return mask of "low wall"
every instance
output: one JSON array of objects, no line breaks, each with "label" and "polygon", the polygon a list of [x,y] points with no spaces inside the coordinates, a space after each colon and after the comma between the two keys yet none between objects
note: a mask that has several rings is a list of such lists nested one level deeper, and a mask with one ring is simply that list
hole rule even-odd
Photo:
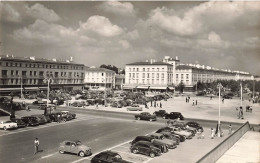
[{"label": "low wall", "polygon": [[248,121],[244,124],[238,129],[233,133],[217,146],[209,152],[199,160],[196,162],[201,163],[211,163],[215,162],[230,148],[248,131],[250,130],[250,126]]}]

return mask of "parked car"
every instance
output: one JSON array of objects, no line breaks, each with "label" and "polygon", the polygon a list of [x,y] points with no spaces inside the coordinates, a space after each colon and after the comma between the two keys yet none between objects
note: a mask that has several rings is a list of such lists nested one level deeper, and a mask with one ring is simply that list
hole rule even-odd
[{"label": "parked car", "polygon": [[58,147],[59,153],[61,153],[62,154],[66,152],[71,153],[73,153],[79,155],[81,157],[88,156],[92,154],[91,148],[87,146],[80,144],[82,143],[78,140],[74,141],[68,140],[61,142],[59,148]]},{"label": "parked car", "polygon": [[154,115],[158,116],[162,117],[166,114],[168,113],[164,110],[160,110],[156,111],[152,114],[156,114]]},{"label": "parked car", "polygon": [[31,103],[34,105],[40,105],[44,104],[47,105],[47,101],[39,101],[37,100]]},{"label": "parked car", "polygon": [[133,145],[138,142],[141,141],[146,141],[151,143],[156,147],[160,149],[162,153],[164,153],[168,152],[168,148],[167,148],[166,144],[156,140],[156,139],[146,136],[137,136],[131,143],[131,145]]},{"label": "parked car", "polygon": [[64,117],[64,116],[68,117],[72,117],[72,119],[75,119],[76,118],[76,114],[74,113],[72,113],[68,111],[61,111],[62,116]]},{"label": "parked car", "polygon": [[203,128],[199,123],[192,121],[188,122],[185,124],[191,127],[198,129],[196,130],[201,129],[202,133],[204,130]]},{"label": "parked car", "polygon": [[186,131],[192,132],[193,136],[194,135],[197,133],[197,129],[190,126],[188,126],[184,123],[186,122],[181,121],[183,122],[180,121],[176,121],[171,125],[177,128],[179,127],[183,130],[188,130]]},{"label": "parked car", "polygon": [[143,120],[156,121],[157,119],[155,115],[152,115],[148,112],[143,112],[139,114],[137,114],[135,115],[135,119],[139,120]]},{"label": "parked car", "polygon": [[131,152],[135,154],[139,153],[150,156],[152,158],[156,156],[160,156],[161,154],[161,150],[153,145],[151,142],[144,141],[140,141],[134,144],[130,147]]},{"label": "parked car", "polygon": [[222,96],[224,99],[232,99],[232,96],[226,94]]},{"label": "parked car", "polygon": [[178,135],[174,135],[168,132],[163,132],[159,133],[161,134],[167,139],[174,140],[177,144],[178,146],[180,142],[180,137]]},{"label": "parked car", "polygon": [[175,134],[184,136],[186,139],[193,139],[191,138],[195,135],[190,132],[183,130],[179,128],[173,128],[173,133],[175,133]]},{"label": "parked car", "polygon": [[167,148],[172,149],[176,148],[177,146],[177,142],[172,140],[166,139],[165,138],[163,135],[164,134],[156,133],[150,133],[152,134],[148,134],[147,136],[157,140],[158,141],[165,144],[167,147]]},{"label": "parked car", "polygon": [[71,106],[76,107],[83,107],[83,104],[80,102],[76,101],[72,103]]},{"label": "parked car", "polygon": [[131,105],[133,106],[127,107],[127,111],[142,111],[143,110],[142,107],[138,106],[140,105],[135,104]]},{"label": "parked car", "polygon": [[25,127],[28,125],[20,119],[18,118],[11,118],[10,120],[15,123],[17,123],[18,128]]},{"label": "parked car", "polygon": [[11,100],[7,97],[0,97],[0,103],[10,103]]},{"label": "parked car", "polygon": [[160,133],[167,132],[168,134],[172,134],[174,136],[179,137],[180,141],[180,142],[184,142],[186,139],[186,137],[185,136],[174,133],[174,132],[173,128],[168,127],[164,127],[159,129],[155,132],[158,133]]},{"label": "parked car", "polygon": [[43,124],[47,123],[47,121],[43,115],[33,115],[30,117],[35,117],[38,121],[40,125]]},{"label": "parked car", "polygon": [[130,162],[122,159],[122,158],[118,153],[110,151],[105,151],[103,152],[102,152],[96,155],[91,159],[91,163],[132,163]]},{"label": "parked car", "polygon": [[30,116],[24,116],[26,117],[21,117],[22,121],[24,121],[27,125],[28,126],[38,126],[39,124],[39,123],[37,119],[37,118]]},{"label": "parked car", "polygon": [[64,121],[66,121],[66,118],[63,118],[61,112],[53,112],[50,114],[48,114],[50,118],[53,122],[58,122],[58,116],[59,114],[61,119],[59,120]]},{"label": "parked car", "polygon": [[16,129],[18,126],[16,125],[18,124],[11,121],[1,121],[0,124],[0,128],[4,130],[12,129]]},{"label": "parked car", "polygon": [[43,115],[45,119],[47,122],[48,123],[52,122],[52,121],[49,115],[47,114],[45,115]]},{"label": "parked car", "polygon": [[179,112],[171,112],[168,114],[166,114],[162,117],[165,119],[178,119],[179,117],[180,120],[184,120],[184,119],[183,115]]}]

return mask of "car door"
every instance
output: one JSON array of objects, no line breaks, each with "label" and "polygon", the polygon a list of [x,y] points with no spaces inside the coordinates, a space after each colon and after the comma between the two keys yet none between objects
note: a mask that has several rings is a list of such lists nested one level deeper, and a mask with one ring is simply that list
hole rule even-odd
[{"label": "car door", "polygon": [[70,152],[72,153],[76,153],[77,155],[78,151],[78,147],[76,143],[72,142],[70,148]]},{"label": "car door", "polygon": [[66,142],[65,145],[65,150],[66,152],[70,152],[70,150],[71,142]]},{"label": "car door", "polygon": [[107,154],[103,154],[103,156],[102,154],[98,162],[101,163],[109,163],[107,159],[108,159],[108,155]]},{"label": "car door", "polygon": [[144,119],[147,120],[149,119],[149,114],[147,113],[145,113]]},{"label": "car door", "polygon": [[138,149],[139,153],[145,154],[145,144],[138,144]]}]

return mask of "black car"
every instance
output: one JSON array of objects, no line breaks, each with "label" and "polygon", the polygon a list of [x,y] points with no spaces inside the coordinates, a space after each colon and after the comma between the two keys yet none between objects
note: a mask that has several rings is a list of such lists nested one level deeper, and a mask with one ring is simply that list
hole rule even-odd
[{"label": "black car", "polygon": [[24,117],[21,117],[21,120],[26,123],[27,126],[38,126],[39,124],[38,120],[34,117],[28,116]]},{"label": "black car", "polygon": [[181,143],[182,142],[183,142],[187,139],[185,137],[181,135],[175,134],[173,128],[168,127],[164,127],[159,129],[155,132],[157,133],[161,133],[166,132],[173,135],[174,136],[179,137]]},{"label": "black car", "polygon": [[96,155],[91,159],[91,163],[132,163],[130,162],[122,159],[122,158],[118,153],[110,151],[105,151],[103,152],[102,152]]},{"label": "black car", "polygon": [[49,115],[47,114],[45,115],[43,115],[45,119],[47,122],[48,123],[52,122],[52,121]]},{"label": "black car", "polygon": [[18,128],[22,127],[26,127],[28,125],[23,121],[21,120],[23,119],[15,118],[11,118],[10,120],[13,122],[17,123]]},{"label": "black car", "polygon": [[157,111],[156,111],[153,113],[154,115],[162,117],[166,114],[168,113],[164,110],[159,110]]},{"label": "black car", "polygon": [[152,115],[148,112],[143,112],[139,114],[137,114],[135,115],[135,119],[139,120],[143,120],[156,121],[157,119],[155,115]]},{"label": "black car", "polygon": [[184,119],[183,115],[179,112],[171,112],[168,114],[166,114],[162,117],[165,119],[178,119],[179,117],[180,120],[184,120]]},{"label": "black car", "polygon": [[161,155],[161,150],[153,145],[152,143],[145,141],[140,141],[134,144],[130,147],[131,152],[136,154],[139,153],[146,155],[147,155],[153,158],[153,157]]},{"label": "black car", "polygon": [[232,99],[232,96],[228,95],[223,95],[223,99]]},{"label": "black car", "polygon": [[58,122],[59,120],[58,119],[58,115],[60,117],[60,121],[65,121],[63,122],[67,121],[67,119],[63,117],[62,118],[62,113],[60,112],[54,112],[50,114],[48,114],[50,118],[53,122]]},{"label": "black car", "polygon": [[131,145],[133,145],[138,142],[141,141],[146,141],[151,143],[156,147],[160,149],[162,153],[164,153],[168,152],[168,148],[167,148],[166,144],[159,142],[152,138],[147,136],[137,136],[131,143]]},{"label": "black car", "polygon": [[47,121],[43,115],[31,115],[31,117],[35,117],[38,121],[40,125],[47,123]]},{"label": "black car", "polygon": [[196,130],[201,129],[202,133],[204,131],[203,128],[199,123],[191,121],[192,122],[188,122],[185,124],[191,127],[198,129]]}]

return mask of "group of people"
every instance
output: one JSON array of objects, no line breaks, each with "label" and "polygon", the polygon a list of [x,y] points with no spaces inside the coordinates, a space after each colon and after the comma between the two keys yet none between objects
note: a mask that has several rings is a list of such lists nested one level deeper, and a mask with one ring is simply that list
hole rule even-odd
[{"label": "group of people", "polygon": [[243,109],[241,105],[239,108],[240,109],[236,108],[237,111],[238,109],[238,119],[244,119],[243,113]]},{"label": "group of people", "polygon": [[[197,138],[200,139],[204,139],[204,135],[202,130],[200,129],[198,129],[197,134]],[[215,139],[213,138],[217,136],[217,132],[212,128],[211,129],[211,139]],[[228,129],[228,134],[232,134],[233,131],[232,126],[233,125],[229,124]],[[220,132],[220,136],[223,137],[224,135],[223,131],[221,129],[221,127],[220,127],[218,132]]]},{"label": "group of people", "polygon": [[[194,106],[198,104],[198,101],[197,100],[193,100],[192,102],[192,106]],[[186,103],[189,103],[190,99],[190,96],[187,96],[186,99]]]},{"label": "group of people", "polygon": [[[149,102],[151,103],[150,107],[156,107],[154,108],[158,107],[162,108],[162,103],[161,102],[157,102],[156,100]],[[148,108],[148,105],[146,103],[146,108]]]}]

